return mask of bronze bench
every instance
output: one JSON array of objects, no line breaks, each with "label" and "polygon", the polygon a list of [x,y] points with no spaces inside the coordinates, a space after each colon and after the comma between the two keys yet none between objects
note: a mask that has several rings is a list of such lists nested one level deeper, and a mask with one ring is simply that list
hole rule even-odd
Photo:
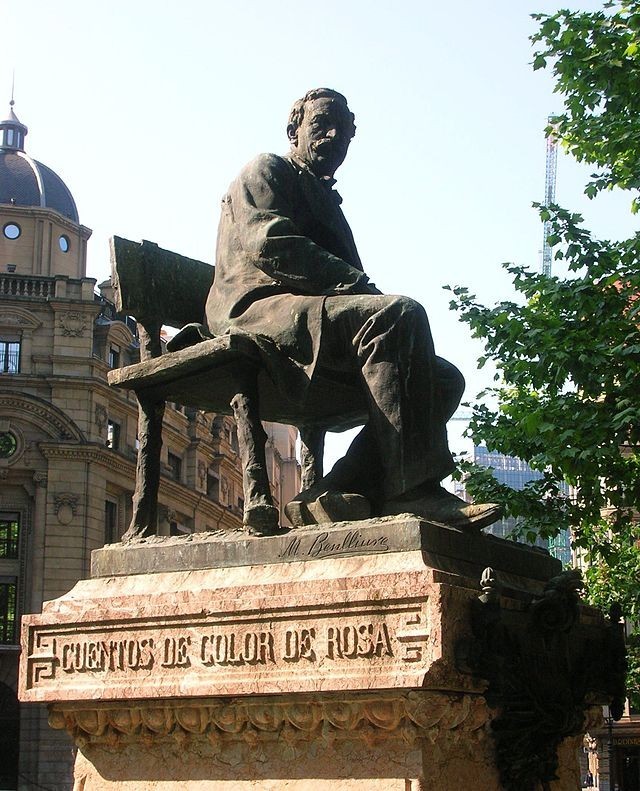
[{"label": "bronze bench", "polygon": [[[302,444],[303,489],[309,486],[321,476],[325,431],[351,428],[367,421],[367,409],[364,395],[356,382],[315,380],[303,415],[299,406],[275,386],[264,365],[264,338],[259,347],[249,334],[231,334],[207,339],[181,350],[163,353],[160,334],[163,325],[178,327],[202,321],[206,299],[214,277],[214,267],[163,249],[151,242],[136,243],[115,236],[111,240],[112,283],[117,311],[134,317],[138,321],[141,362],[108,372],[109,385],[134,390],[139,404],[138,437],[139,442],[132,522],[123,540],[155,534],[164,408],[166,401],[235,417],[243,475],[244,501],[243,523],[252,532],[263,535],[272,534],[279,529],[277,511],[273,505],[265,460],[266,435],[261,420],[294,425],[300,432]],[[279,353],[274,343],[273,354]]]}]

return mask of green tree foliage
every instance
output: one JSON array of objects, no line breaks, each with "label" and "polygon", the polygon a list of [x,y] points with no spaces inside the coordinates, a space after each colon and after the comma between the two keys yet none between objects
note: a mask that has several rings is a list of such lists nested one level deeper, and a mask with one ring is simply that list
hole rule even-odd
[{"label": "green tree foliage", "polygon": [[[633,621],[640,622],[640,233],[624,241],[598,240],[584,227],[582,217],[555,206],[538,206],[542,220],[550,223],[549,243],[554,247],[556,260],[564,260],[570,274],[567,278],[549,277],[506,263],[517,297],[487,308],[463,287],[453,288],[452,308],[486,346],[480,368],[490,359],[496,367],[496,384],[483,394],[488,397],[475,407],[469,430],[476,443],[485,442],[488,448],[526,460],[544,476],[518,492],[498,483],[488,471],[466,464],[467,486],[475,498],[503,503],[508,514],[519,517],[521,534],[532,541],[536,535],[551,536],[568,527],[589,565],[586,578],[591,601],[606,608],[614,598]],[[564,112],[553,119],[553,131],[572,155],[599,168],[584,191],[591,197],[615,186],[638,192],[640,183],[640,2],[611,2],[595,13],[561,11],[553,15],[535,14],[540,30],[531,38],[535,45],[534,68],[552,67],[556,80],[556,90],[564,99]],[[630,691],[635,705],[640,707],[640,634],[630,637]],[[557,481],[569,482],[573,497],[564,497]],[[636,211],[639,204],[635,196],[631,210]]]},{"label": "green tree foliage", "polygon": [[[534,69],[544,68],[551,64],[556,81],[555,91],[563,96],[565,111],[553,119],[559,136],[569,152],[581,161],[596,165],[601,169],[594,174],[585,191],[591,198],[601,189],[617,186],[637,192],[640,188],[640,92],[637,87],[640,79],[640,2],[610,2],[605,4],[602,11],[591,13],[563,11],[553,15],[539,14],[532,15],[539,23],[539,31],[531,38],[536,48],[533,64]],[[637,211],[640,204],[635,196],[632,210]]]}]

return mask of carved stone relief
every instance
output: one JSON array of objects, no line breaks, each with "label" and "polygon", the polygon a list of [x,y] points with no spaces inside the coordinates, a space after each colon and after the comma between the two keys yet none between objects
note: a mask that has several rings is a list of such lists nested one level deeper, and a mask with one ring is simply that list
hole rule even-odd
[{"label": "carved stone relief", "polygon": [[87,320],[85,315],[77,311],[70,311],[61,314],[59,317],[59,323],[62,330],[62,334],[66,336],[73,336],[78,337],[83,334],[87,327]]},{"label": "carved stone relief", "polygon": [[176,512],[172,509],[165,505],[161,504],[158,507],[158,521],[163,522],[170,523],[176,521]]},{"label": "carved stone relief", "polygon": [[220,501],[222,505],[229,505],[229,484],[226,478],[223,475],[220,480]]},{"label": "carved stone relief", "polygon": [[41,322],[29,311],[17,308],[4,310],[0,320],[0,326],[5,327],[16,327],[23,328],[28,331],[35,329],[41,326]]},{"label": "carved stone relief", "polygon": [[65,525],[70,524],[77,512],[78,504],[78,497],[70,493],[61,493],[55,496],[54,501],[56,515],[59,523]]},{"label": "carved stone relief", "polygon": [[47,473],[43,472],[35,472],[33,476],[33,481],[36,486],[43,487],[47,487],[48,478]]},{"label": "carved stone relief", "polygon": [[198,463],[197,467],[198,481],[200,489],[204,489],[206,484],[207,473],[207,469],[206,465],[204,461],[200,460]]},{"label": "carved stone relief", "polygon": [[95,407],[95,423],[101,436],[102,436],[105,430],[107,424],[108,416],[107,410],[105,406],[101,404],[97,404]]},{"label": "carved stone relief", "polygon": [[499,712],[491,724],[497,763],[504,791],[534,791],[551,783],[557,777],[559,745],[567,738],[580,735],[598,723],[602,711],[593,704],[609,705],[615,720],[621,716],[624,702],[625,656],[623,627],[619,607],[613,607],[609,618],[593,628],[594,610],[589,616],[578,595],[583,586],[579,570],[566,571],[550,580],[541,596],[531,597],[517,610],[503,607],[502,586],[492,568],[486,568],[481,579],[482,595],[471,604],[473,639],[460,641],[457,652],[460,668],[490,682],[485,694],[488,704]]},{"label": "carved stone relief", "polygon": [[491,712],[481,696],[415,691],[404,695],[391,693],[379,694],[374,697],[352,693],[347,700],[340,697],[243,700],[231,703],[215,699],[183,701],[160,700],[146,705],[114,704],[75,707],[71,704],[57,704],[50,709],[49,724],[55,729],[67,729],[78,745],[101,744],[117,749],[129,744],[201,738],[205,739],[221,754],[232,745],[245,744],[248,753],[268,745],[288,748],[291,757],[304,754],[311,746],[329,748],[337,740],[364,741],[369,747],[392,738],[411,745],[422,739],[454,743],[459,751],[463,742],[458,738],[464,732],[468,751],[484,737]]}]

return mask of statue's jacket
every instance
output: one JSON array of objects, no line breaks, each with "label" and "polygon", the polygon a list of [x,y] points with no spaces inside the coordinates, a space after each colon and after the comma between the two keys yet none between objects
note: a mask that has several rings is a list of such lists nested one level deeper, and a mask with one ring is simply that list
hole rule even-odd
[{"label": "statue's jacket", "polygon": [[206,304],[206,321],[212,334],[247,333],[254,337],[274,381],[298,400],[303,400],[315,369],[321,340],[323,305],[327,296],[351,293],[355,284],[367,282],[351,231],[340,208],[341,197],[332,189],[333,181],[319,179],[294,157],[263,154],[248,164],[229,188],[223,200],[217,243],[215,279]]}]

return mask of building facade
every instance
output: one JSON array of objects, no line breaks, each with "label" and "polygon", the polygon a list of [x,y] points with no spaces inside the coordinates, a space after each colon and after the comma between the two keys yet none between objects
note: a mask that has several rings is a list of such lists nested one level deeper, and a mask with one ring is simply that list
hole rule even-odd
[{"label": "building facade", "polygon": [[[20,614],[40,611],[43,602],[60,596],[89,573],[91,551],[119,539],[130,523],[137,449],[137,402],[132,394],[107,387],[107,370],[138,361],[138,345],[134,320],[115,314],[108,280],[96,291],[96,281],[86,276],[86,250],[91,231],[80,223],[75,202],[64,182],[51,169],[29,157],[24,148],[27,129],[10,109],[9,117],[0,124],[0,730],[0,790],[45,788],[54,791],[70,791],[73,754],[68,738],[48,727],[43,706],[18,706],[16,695]],[[158,532],[165,535],[240,528],[242,518],[242,483],[234,419],[168,405],[165,414]],[[281,507],[298,491],[300,479],[296,455],[296,431],[290,427],[268,426],[267,458],[275,501]]]},{"label": "building facade", "polygon": [[[523,460],[494,451],[490,451],[483,445],[473,446],[473,460],[475,464],[492,469],[493,475],[498,482],[517,490],[522,490],[526,484],[541,478],[542,474],[532,468]],[[570,534],[569,530],[564,530],[557,536],[551,539],[538,539],[535,545],[549,550],[550,554],[560,560],[566,565],[571,565],[573,560]],[[517,528],[517,520],[513,517],[505,517],[487,528],[485,532],[507,539]],[[461,496],[467,496],[462,482],[461,491],[457,493]],[[563,488],[569,495],[569,488],[563,484]]]}]

